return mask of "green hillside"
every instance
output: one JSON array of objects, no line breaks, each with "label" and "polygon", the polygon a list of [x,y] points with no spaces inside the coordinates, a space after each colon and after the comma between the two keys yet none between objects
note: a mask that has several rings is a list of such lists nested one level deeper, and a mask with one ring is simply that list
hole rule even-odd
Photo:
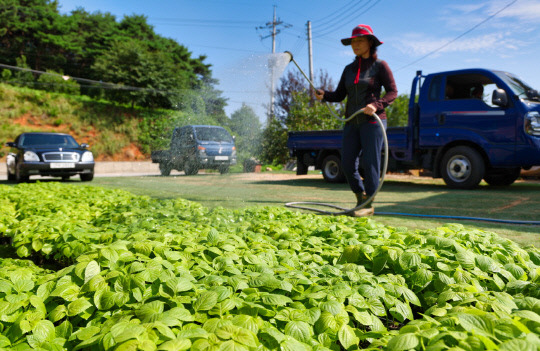
[{"label": "green hillside", "polygon": [[167,147],[172,128],[190,123],[217,124],[214,119],[199,114],[172,110],[143,108],[117,104],[102,100],[95,100],[85,96],[69,95],[22,88],[0,83],[0,158],[4,159],[8,151],[5,143],[12,140],[19,134],[23,132],[39,131],[62,132],[72,134],[79,143],[88,143],[97,160],[134,160],[147,159],[152,149]]}]

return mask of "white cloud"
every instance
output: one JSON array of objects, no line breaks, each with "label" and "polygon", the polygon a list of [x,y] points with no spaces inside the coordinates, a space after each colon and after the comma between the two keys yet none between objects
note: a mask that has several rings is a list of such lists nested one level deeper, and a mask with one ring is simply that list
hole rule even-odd
[{"label": "white cloud", "polygon": [[401,51],[413,57],[423,56],[433,52],[438,54],[447,53],[479,53],[483,54],[490,53],[503,53],[507,51],[517,50],[521,46],[525,44],[523,41],[514,39],[510,37],[504,32],[500,32],[493,34],[488,34],[477,36],[468,36],[460,38],[453,42],[450,42],[456,37],[448,37],[442,38],[432,37],[428,37],[424,34],[408,34],[401,38],[396,44],[397,48]]},{"label": "white cloud", "polygon": [[[522,0],[513,4],[497,15],[497,17],[506,18],[511,18],[520,21],[532,22],[540,20],[540,1],[536,0]],[[490,2],[489,7],[489,12],[494,13],[503,6],[505,2],[498,2]]]}]

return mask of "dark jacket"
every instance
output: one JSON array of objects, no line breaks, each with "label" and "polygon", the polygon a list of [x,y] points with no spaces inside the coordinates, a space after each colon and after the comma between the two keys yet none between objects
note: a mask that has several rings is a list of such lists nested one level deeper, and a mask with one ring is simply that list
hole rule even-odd
[{"label": "dark jacket", "polygon": [[[357,57],[353,62],[345,67],[335,92],[324,91],[324,100],[331,102],[339,102],[343,100],[347,97],[346,112],[345,116],[348,117],[360,109],[369,104],[373,104],[377,110],[376,112],[380,119],[386,119],[385,108],[394,101],[397,96],[397,90],[393,75],[387,63],[381,60],[375,60],[371,57],[367,59],[360,59]],[[358,83],[355,84],[355,80],[358,74],[359,62],[360,61],[360,73]],[[381,87],[384,87],[386,94],[381,99]]]}]

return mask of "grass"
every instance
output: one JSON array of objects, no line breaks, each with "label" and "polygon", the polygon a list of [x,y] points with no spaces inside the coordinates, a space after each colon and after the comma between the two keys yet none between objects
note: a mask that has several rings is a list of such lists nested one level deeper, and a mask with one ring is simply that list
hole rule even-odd
[{"label": "grass", "polygon": [[[407,213],[426,215],[458,216],[516,220],[538,221],[540,210],[540,182],[518,182],[509,187],[496,188],[483,185],[478,189],[469,191],[448,189],[441,180],[426,178],[405,179],[389,177],[385,182],[374,203],[376,211],[375,220],[386,225],[420,230],[437,227],[448,222],[458,222],[468,227],[497,233],[524,246],[530,244],[540,247],[540,226],[508,224],[473,220],[409,217],[397,215],[384,215],[376,213],[386,212]],[[175,176],[99,177],[93,179],[92,185],[114,188],[121,188],[137,194],[161,198],[170,198],[179,197],[198,202],[209,208],[220,206],[227,208],[240,208],[254,206],[283,206],[289,202],[305,201],[327,203],[349,208],[354,207],[354,197],[346,184],[328,184],[319,175],[295,176],[290,172],[271,173],[264,172],[259,174],[250,174],[236,173],[221,175],[216,173],[204,174],[189,177],[179,174]]]}]

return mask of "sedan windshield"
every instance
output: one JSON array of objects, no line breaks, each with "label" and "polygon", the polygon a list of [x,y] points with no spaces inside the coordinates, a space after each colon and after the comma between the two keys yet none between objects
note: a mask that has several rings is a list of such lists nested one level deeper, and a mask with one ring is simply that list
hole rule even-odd
[{"label": "sedan windshield", "polygon": [[52,134],[25,134],[20,137],[19,144],[22,146],[46,146],[55,147],[76,148],[80,146],[71,135]]}]

